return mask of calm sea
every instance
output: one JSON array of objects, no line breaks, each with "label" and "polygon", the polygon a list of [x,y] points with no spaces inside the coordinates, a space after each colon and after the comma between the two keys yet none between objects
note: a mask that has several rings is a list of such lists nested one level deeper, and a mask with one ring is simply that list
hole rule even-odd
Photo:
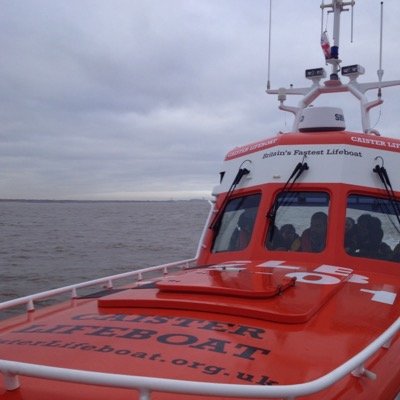
[{"label": "calm sea", "polygon": [[207,201],[144,202],[23,202],[0,201],[0,302],[41,291],[140,268],[194,257],[197,247],[210,207]]}]

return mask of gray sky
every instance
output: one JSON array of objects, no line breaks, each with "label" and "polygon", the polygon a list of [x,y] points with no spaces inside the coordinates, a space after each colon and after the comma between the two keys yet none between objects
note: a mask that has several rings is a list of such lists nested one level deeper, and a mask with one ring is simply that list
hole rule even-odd
[{"label": "gray sky", "polygon": [[[208,196],[218,181],[218,172],[225,153],[233,147],[275,135],[280,130],[291,130],[292,116],[277,110],[277,97],[265,95],[267,76],[268,0],[2,0],[0,8],[0,198],[61,199],[171,199]],[[320,45],[320,0],[275,0],[273,9],[271,79],[272,87],[309,85],[304,78],[304,68],[325,66]],[[341,57],[344,65],[359,63],[368,69],[363,81],[375,81],[379,52],[379,0],[357,0],[355,10],[354,43],[350,44],[349,13],[344,16],[341,41]],[[383,66],[386,80],[400,79],[399,31],[400,7],[398,0],[385,0],[385,13]],[[385,135],[400,137],[399,126],[392,117],[399,114],[400,88],[388,88],[382,93],[386,103],[371,115],[372,124]],[[335,95],[336,105],[344,106],[348,129],[360,130],[358,106],[349,95]],[[288,104],[297,104],[298,97],[289,99]],[[327,20],[330,33],[332,18]],[[376,94],[370,91],[369,97],[373,99]],[[351,105],[347,113],[345,103]]]}]

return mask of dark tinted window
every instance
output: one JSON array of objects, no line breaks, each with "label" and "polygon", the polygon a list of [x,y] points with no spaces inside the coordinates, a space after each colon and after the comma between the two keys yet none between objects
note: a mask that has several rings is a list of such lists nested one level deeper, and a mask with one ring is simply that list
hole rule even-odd
[{"label": "dark tinted window", "polygon": [[290,251],[319,252],[325,248],[326,240],[327,224],[329,204],[329,194],[321,192],[285,192],[278,195],[275,206],[275,217],[271,220],[266,242],[266,246],[269,250]]},{"label": "dark tinted window", "polygon": [[257,194],[235,198],[228,202],[220,219],[217,223],[216,230],[216,234],[212,250],[213,252],[234,251],[238,251],[246,248],[250,242],[255,222],[261,195]]},{"label": "dark tinted window", "polygon": [[[352,195],[348,197],[346,217],[346,226],[344,246],[347,253],[354,256],[388,260],[391,261],[400,262],[400,226],[395,211],[394,203],[388,200],[370,196]],[[399,209],[399,202],[396,207]]]}]

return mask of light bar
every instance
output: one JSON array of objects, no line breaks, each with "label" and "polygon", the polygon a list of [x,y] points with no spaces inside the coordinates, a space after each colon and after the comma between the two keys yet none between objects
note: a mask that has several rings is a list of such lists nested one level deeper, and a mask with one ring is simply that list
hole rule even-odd
[{"label": "light bar", "polygon": [[355,64],[356,65],[345,66],[341,68],[341,74],[344,76],[355,75],[359,75],[364,74],[365,70],[361,65]]},{"label": "light bar", "polygon": [[305,72],[305,76],[307,79],[324,78],[326,77],[326,73],[324,69],[325,68],[316,68],[312,69],[307,69]]}]

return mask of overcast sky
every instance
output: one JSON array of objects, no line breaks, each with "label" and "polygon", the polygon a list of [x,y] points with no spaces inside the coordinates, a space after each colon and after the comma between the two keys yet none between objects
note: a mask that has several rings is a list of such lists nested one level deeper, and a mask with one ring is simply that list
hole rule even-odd
[{"label": "overcast sky", "polygon": [[[266,95],[269,0],[2,0],[0,7],[0,198],[59,199],[174,199],[208,196],[218,181],[218,174],[223,157],[232,147],[263,139],[291,129],[292,116],[277,110],[277,97]],[[274,0],[273,5],[271,79],[272,87],[309,85],[304,78],[304,68],[325,66],[320,45],[320,0]],[[354,12],[354,43],[350,43],[350,14],[344,16],[341,41],[341,56],[344,65],[359,63],[366,67],[365,81],[377,80],[379,48],[379,0],[357,0]],[[386,80],[400,79],[399,31],[400,5],[399,0],[385,0],[385,12],[383,66]],[[400,114],[400,88],[384,89],[385,104],[371,116],[372,125],[386,135],[400,137],[400,127],[393,117]],[[348,129],[360,130],[358,106],[349,95],[336,95],[335,102],[351,105],[350,112],[345,114]],[[288,104],[296,105],[299,98],[288,99]],[[330,33],[333,18],[328,18],[327,27]],[[371,100],[377,94],[370,91]]]}]

